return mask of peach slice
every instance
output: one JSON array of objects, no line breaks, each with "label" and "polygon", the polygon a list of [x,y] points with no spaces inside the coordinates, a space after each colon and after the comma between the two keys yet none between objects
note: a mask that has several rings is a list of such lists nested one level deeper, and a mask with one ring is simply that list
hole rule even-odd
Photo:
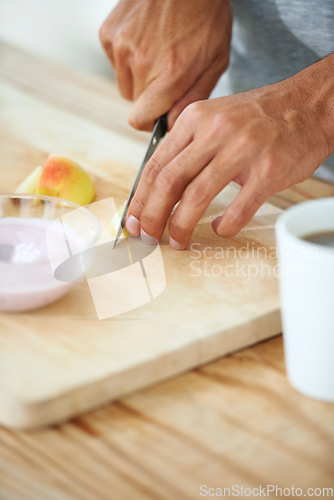
[{"label": "peach slice", "polygon": [[78,164],[71,160],[62,156],[50,155],[47,159],[40,176],[36,191],[37,194],[57,197],[65,199],[81,205],[86,205],[93,201],[95,194],[95,190],[94,185],[90,177]]}]

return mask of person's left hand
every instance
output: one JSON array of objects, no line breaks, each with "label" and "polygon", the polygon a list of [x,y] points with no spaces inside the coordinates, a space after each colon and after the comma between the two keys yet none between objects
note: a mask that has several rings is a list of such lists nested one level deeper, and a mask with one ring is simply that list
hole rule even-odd
[{"label": "person's left hand", "polygon": [[180,201],[170,220],[169,230],[171,247],[184,250],[189,242],[195,226],[214,197],[232,180],[242,185],[240,192],[221,217],[214,220],[212,224],[213,229],[219,236],[230,237],[239,232],[250,220],[260,206],[273,194],[309,177],[331,152],[323,130],[324,118],[315,100],[309,99],[300,77],[293,77],[280,83],[241,94],[194,103],[187,107],[179,117],[170,133],[147,164],[128,212],[126,227],[131,234],[138,234],[141,228],[142,233],[159,240],[163,233],[167,220],[176,204]]},{"label": "person's left hand", "polygon": [[124,98],[135,101],[129,117],[130,126],[142,130],[152,130],[155,120],[166,112],[170,129],[182,110],[190,103],[208,97],[228,64],[229,59],[232,21],[232,12],[229,0],[211,0],[207,2],[200,0],[120,0],[103,24],[100,30],[100,39],[110,61],[114,68],[119,89]]}]

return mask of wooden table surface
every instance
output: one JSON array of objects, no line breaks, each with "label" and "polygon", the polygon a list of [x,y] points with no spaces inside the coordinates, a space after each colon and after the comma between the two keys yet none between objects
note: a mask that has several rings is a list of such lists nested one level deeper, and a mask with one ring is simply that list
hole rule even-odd
[{"label": "wooden table surface", "polygon": [[[295,487],[304,495],[319,494],[321,488],[334,488],[334,405],[319,402],[303,396],[291,388],[286,379],[281,335],[273,339],[236,353],[167,382],[141,392],[63,425],[38,431],[18,432],[0,429],[0,499],[30,500],[73,499],[193,499],[214,493],[208,488],[229,488],[241,496],[242,488],[289,488],[291,497]],[[79,115],[104,126],[118,128],[122,134],[144,144],[147,139],[127,126],[125,118],[130,106],[120,99],[112,83],[40,60],[4,44],[0,44],[0,80],[32,93],[37,91],[44,100],[55,102],[61,108],[73,107]],[[312,179],[274,196],[270,201],[281,208],[306,199],[334,195],[334,186]],[[105,101],[104,112],[96,111],[91,104],[91,97]],[[77,101],[75,91],[77,84],[86,92],[87,100]],[[54,75],[54,85],[43,86],[43,76]],[[114,113],[115,107],[125,117],[121,124]],[[253,497],[261,490],[255,490]]]}]

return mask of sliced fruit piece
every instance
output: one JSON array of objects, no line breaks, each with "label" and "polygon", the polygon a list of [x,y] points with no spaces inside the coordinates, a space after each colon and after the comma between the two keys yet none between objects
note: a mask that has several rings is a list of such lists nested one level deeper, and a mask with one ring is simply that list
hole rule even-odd
[{"label": "sliced fruit piece", "polygon": [[91,203],[95,196],[95,190],[94,185],[89,175],[75,162],[65,157],[54,155],[50,155],[47,159],[40,176],[36,191],[37,194],[57,197],[65,199],[81,205],[85,205]]},{"label": "sliced fruit piece", "polygon": [[[125,206],[125,202],[117,211],[113,217],[110,224],[110,228],[109,229],[112,236],[115,237],[117,233],[121,219],[122,214]],[[128,235],[127,231],[123,228],[122,232],[120,237],[127,237]]]},{"label": "sliced fruit piece", "polygon": [[35,194],[42,170],[42,166],[38,166],[29,174],[27,178],[23,180],[23,182],[19,185],[15,191],[15,193],[28,194]]}]

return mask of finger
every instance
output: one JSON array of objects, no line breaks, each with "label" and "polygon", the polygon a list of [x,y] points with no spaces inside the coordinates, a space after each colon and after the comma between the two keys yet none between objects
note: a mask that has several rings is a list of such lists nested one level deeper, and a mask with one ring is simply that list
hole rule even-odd
[{"label": "finger", "polygon": [[133,100],[133,77],[130,65],[131,57],[131,46],[130,46],[126,36],[121,33],[116,34],[114,27],[114,23],[109,19],[113,16],[110,15],[102,25],[99,32],[100,41],[109,60],[115,71],[116,78],[118,87],[120,92],[123,97],[129,100]]},{"label": "finger", "polygon": [[213,65],[203,71],[199,77],[192,83],[194,76],[188,74],[176,76],[173,78],[170,74],[168,78],[164,75],[159,75],[144,87],[142,86],[142,82],[135,82],[135,92],[134,99],[137,99],[135,104],[129,116],[129,124],[136,129],[145,130],[151,130],[156,119],[164,113],[168,113],[168,120],[171,127],[174,123],[179,115],[190,103],[208,98],[219,78],[222,72],[222,62],[218,59]]},{"label": "finger", "polygon": [[180,203],[171,218],[169,227],[170,245],[176,249],[181,250],[186,248],[190,240],[195,227],[203,215],[212,200],[234,177],[238,165],[229,165],[223,164],[217,156],[187,187],[183,195]]},{"label": "finger", "polygon": [[245,185],[241,189],[234,201],[229,205],[222,216],[217,218],[212,221],[212,228],[217,235],[227,238],[234,236],[250,221],[258,209],[269,197],[271,193],[265,186],[261,185],[254,179],[249,179]]},{"label": "finger", "polygon": [[192,140],[192,132],[190,127],[183,127],[176,124],[174,128],[160,145],[145,167],[139,184],[129,207],[127,218],[131,215],[139,220],[144,206],[154,182],[156,178],[163,168],[179,155],[182,150],[186,149]]},{"label": "finger", "polygon": [[116,71],[116,80],[119,91],[121,93],[122,97],[130,101],[134,100],[133,99],[133,77],[130,68],[127,66],[123,65],[121,69],[117,70]]},{"label": "finger", "polygon": [[163,233],[167,220],[175,205],[181,198],[189,183],[194,180],[212,159],[212,153],[207,149],[203,148],[199,149],[196,143],[193,142],[186,148],[159,173],[154,182],[142,210],[140,217],[141,228],[148,234],[159,240]]},{"label": "finger", "polygon": [[109,25],[109,18],[107,18],[101,26],[99,32],[99,38],[102,46],[106,54],[108,59],[113,67],[115,67],[115,60],[114,56],[113,45],[111,41],[112,30],[110,26]]},{"label": "finger", "polygon": [[130,57],[129,51],[126,45],[120,45],[114,52],[114,57],[115,65],[114,65],[116,77],[117,84],[120,92],[123,97],[128,100],[133,100],[133,76],[131,68],[129,63]]}]

